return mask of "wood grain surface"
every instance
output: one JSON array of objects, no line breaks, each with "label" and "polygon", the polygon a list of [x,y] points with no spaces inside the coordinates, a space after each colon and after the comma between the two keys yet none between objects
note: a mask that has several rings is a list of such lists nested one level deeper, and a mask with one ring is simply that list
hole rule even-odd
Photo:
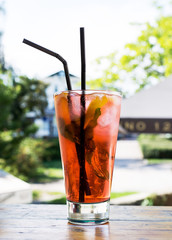
[{"label": "wood grain surface", "polygon": [[14,239],[18,240],[45,239],[51,240],[55,239],[59,240],[63,239],[78,240],[88,240],[120,239],[124,240],[133,239],[145,240],[149,239],[164,240],[168,239],[172,240],[172,207],[152,207],[130,206],[111,206],[110,222],[104,225],[86,226],[73,225],[69,223],[66,218],[66,213],[67,209],[65,205],[35,205],[29,204],[27,205],[0,205],[0,239],[6,240],[7,239],[13,240]]}]

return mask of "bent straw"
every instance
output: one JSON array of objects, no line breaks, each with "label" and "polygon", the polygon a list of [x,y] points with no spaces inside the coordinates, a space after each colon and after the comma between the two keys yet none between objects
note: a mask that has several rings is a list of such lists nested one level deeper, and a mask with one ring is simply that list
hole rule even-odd
[{"label": "bent straw", "polygon": [[64,70],[66,79],[67,85],[68,90],[72,90],[70,79],[69,74],[67,62],[65,59],[58,54],[52,51],[41,46],[30,41],[26,39],[23,39],[23,43],[24,43],[37,49],[43,52],[55,57],[62,62],[63,66],[64,66]]}]

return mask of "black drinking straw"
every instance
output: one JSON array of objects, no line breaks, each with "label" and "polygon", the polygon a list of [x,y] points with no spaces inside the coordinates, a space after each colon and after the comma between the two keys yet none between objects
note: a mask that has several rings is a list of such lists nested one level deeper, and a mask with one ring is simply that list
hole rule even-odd
[{"label": "black drinking straw", "polygon": [[37,49],[43,52],[55,57],[63,63],[65,75],[66,79],[67,85],[68,90],[72,90],[70,79],[69,74],[67,62],[65,59],[58,54],[48,49],[41,46],[30,41],[26,39],[23,39],[23,43],[24,43]]},{"label": "black drinking straw", "polygon": [[80,28],[80,38],[81,54],[81,89],[84,90],[86,89],[86,68],[85,53],[85,39],[84,28]]},{"label": "black drinking straw", "polygon": [[82,92],[81,97],[80,103],[81,101],[81,109],[80,128],[80,138],[81,144],[80,153],[81,157],[80,162],[80,177],[79,196],[79,200],[80,202],[84,202],[84,194],[86,191],[86,186],[87,178],[86,180],[85,161],[85,133],[84,129],[85,115],[85,96],[84,91],[86,88],[85,74],[86,72],[85,53],[85,43],[84,28],[80,28],[80,38],[81,56],[81,88]]}]

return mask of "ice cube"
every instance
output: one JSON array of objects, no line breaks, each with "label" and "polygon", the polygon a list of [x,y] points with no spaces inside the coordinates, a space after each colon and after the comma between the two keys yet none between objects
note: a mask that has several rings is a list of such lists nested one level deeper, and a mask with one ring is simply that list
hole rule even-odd
[{"label": "ice cube", "polygon": [[101,114],[99,118],[98,119],[98,125],[101,127],[105,127],[109,125],[114,124],[117,114],[117,110],[116,106],[112,103],[109,103],[107,104],[103,107],[101,109]]}]

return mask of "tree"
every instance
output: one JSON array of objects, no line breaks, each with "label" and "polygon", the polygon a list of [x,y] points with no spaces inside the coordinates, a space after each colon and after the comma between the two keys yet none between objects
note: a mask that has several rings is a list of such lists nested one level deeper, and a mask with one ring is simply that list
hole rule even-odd
[{"label": "tree", "polygon": [[137,91],[143,88],[147,85],[151,84],[152,81],[159,80],[163,78],[172,74],[172,27],[171,29],[172,23],[172,16],[162,17],[153,25],[149,23],[146,23],[145,28],[140,35],[135,43],[131,43],[126,45],[127,54],[123,55],[120,60],[118,66],[120,70],[124,70],[131,73],[131,77],[137,85]]},{"label": "tree", "polygon": [[115,85],[119,78],[119,74],[117,64],[118,66],[116,57],[117,53],[116,52],[114,53],[108,55],[108,56],[97,58],[96,61],[97,68],[103,68],[103,70],[101,70],[101,77],[97,78],[93,80],[88,81],[88,85],[89,85],[94,89],[105,89],[118,90],[118,89]]},{"label": "tree", "polygon": [[2,79],[0,79],[0,109],[1,113],[0,122],[0,132],[3,128],[5,130],[7,126],[9,126],[11,110],[11,107],[14,96],[13,95],[12,89],[7,86],[4,85]]},{"label": "tree", "polygon": [[[36,79],[31,79],[25,76],[21,76],[17,79],[19,80],[14,81],[13,91],[14,93],[14,98],[11,107],[11,125],[8,127],[13,130],[15,129],[17,130],[19,135],[24,136],[28,136],[36,132],[37,128],[33,123],[33,119],[36,118],[43,117],[45,114],[45,110],[47,106],[47,98],[45,90],[46,89],[48,85]],[[29,119],[29,113],[32,113],[33,117]]]},{"label": "tree", "polygon": [[[5,168],[10,166],[10,172],[18,176],[22,173],[22,176],[33,177],[37,172],[37,168],[40,163],[43,150],[47,144],[42,145],[36,140],[30,137],[37,131],[38,127],[34,124],[34,118],[35,118],[44,116],[44,112],[47,105],[47,99],[45,90],[48,85],[36,79],[30,79],[26,76],[22,76],[18,77],[11,74],[10,84],[4,84],[4,80],[0,79],[0,108],[1,112],[0,123],[0,165]],[[1,76],[5,79],[9,73],[9,71],[5,71]],[[29,118],[28,114],[32,112],[33,117],[33,118]]]},{"label": "tree", "polygon": [[[97,88],[121,89],[125,96],[129,91],[129,84],[134,91],[138,91],[142,89],[146,86],[158,81],[165,77],[169,76],[172,72],[172,16],[162,16],[153,23],[144,23],[144,30],[142,30],[140,35],[134,43],[126,44],[125,48],[125,52],[122,56],[116,52],[104,57],[97,59],[97,65],[101,67],[106,65],[102,72],[101,77],[87,83],[92,87]],[[162,6],[156,1],[156,6],[158,9],[162,9]]]},{"label": "tree", "polygon": [[[24,136],[22,137],[28,136],[36,132],[37,128],[33,123],[35,118],[44,116],[44,112],[46,108],[47,104],[47,98],[45,90],[48,85],[36,79],[31,79],[25,76],[15,77],[12,81],[12,85],[5,84],[1,78],[0,83],[0,107],[1,111],[0,126],[0,131],[12,130],[17,132],[19,136]],[[28,114],[32,112],[33,117],[29,118]],[[7,72],[2,75],[6,76]]]}]

